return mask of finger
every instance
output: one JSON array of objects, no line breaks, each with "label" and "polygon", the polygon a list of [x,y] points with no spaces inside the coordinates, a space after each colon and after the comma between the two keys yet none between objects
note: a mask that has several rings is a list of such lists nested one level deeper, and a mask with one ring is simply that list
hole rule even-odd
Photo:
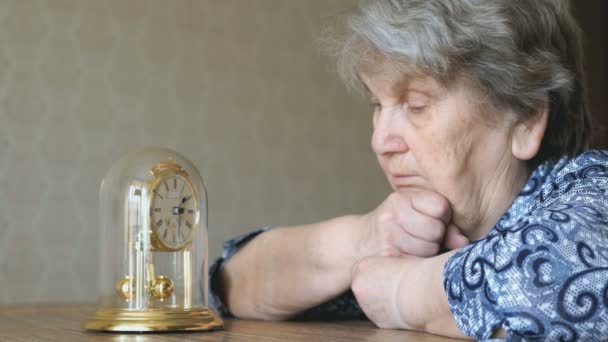
[{"label": "finger", "polygon": [[430,257],[436,255],[439,251],[439,243],[435,243],[423,240],[415,237],[409,234],[405,233],[400,235],[396,240],[397,246],[402,252],[408,255],[422,257]]},{"label": "finger", "polygon": [[464,235],[462,233],[459,227],[452,223],[448,225],[444,241],[444,246],[450,250],[462,248],[470,243],[469,239]]},{"label": "finger", "polygon": [[441,220],[446,224],[450,222],[452,213],[450,204],[446,198],[434,192],[428,191],[421,191],[410,194],[411,202],[412,207],[419,212]]},{"label": "finger", "polygon": [[398,222],[405,232],[415,237],[429,242],[438,243],[443,242],[446,228],[445,224],[440,220],[426,215],[412,209],[402,212]]}]

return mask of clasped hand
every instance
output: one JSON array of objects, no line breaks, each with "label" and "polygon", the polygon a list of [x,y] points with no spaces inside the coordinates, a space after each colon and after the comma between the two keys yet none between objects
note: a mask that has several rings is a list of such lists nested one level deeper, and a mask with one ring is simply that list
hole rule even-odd
[{"label": "clasped hand", "polygon": [[[408,271],[415,267],[420,257],[430,257],[438,254],[442,245],[449,249],[464,247],[469,241],[455,224],[451,223],[452,214],[449,202],[439,194],[424,190],[412,190],[393,193],[377,208],[363,217],[366,228],[356,246],[358,260],[352,269],[352,289],[362,309],[375,324],[382,328],[395,328],[412,329],[412,318],[404,317],[399,307],[399,292],[407,276]],[[409,276],[409,281],[415,281]]]}]

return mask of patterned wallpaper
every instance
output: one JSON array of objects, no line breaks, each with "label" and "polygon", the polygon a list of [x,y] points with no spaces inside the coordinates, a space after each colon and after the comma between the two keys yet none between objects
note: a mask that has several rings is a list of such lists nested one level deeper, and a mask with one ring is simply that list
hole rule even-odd
[{"label": "patterned wallpaper", "polygon": [[0,0],[0,290],[0,303],[96,301],[98,243],[97,198],[101,179],[113,162],[131,149],[150,145],[171,147],[189,157],[206,177],[209,193],[211,256],[219,255],[222,240],[261,226],[308,223],[343,214],[366,212],[380,202],[388,190],[369,146],[371,115],[363,100],[348,94],[332,70],[332,62],[320,54],[314,42],[321,26],[355,2],[351,0],[317,1],[267,0],[128,0]]}]

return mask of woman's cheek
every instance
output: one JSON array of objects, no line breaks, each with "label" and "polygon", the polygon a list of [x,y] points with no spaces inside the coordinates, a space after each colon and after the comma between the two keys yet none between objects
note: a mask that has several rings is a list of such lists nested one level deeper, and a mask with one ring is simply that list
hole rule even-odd
[{"label": "woman's cheek", "polygon": [[476,140],[477,132],[476,122],[472,122],[467,115],[459,115],[456,112],[456,115],[446,115],[442,121],[436,126],[437,137],[433,140],[437,145],[439,152],[443,157],[444,161],[448,164],[446,167],[450,166],[455,167],[464,166],[473,149]]},{"label": "woman's cheek", "polygon": [[454,131],[455,134],[451,134],[449,138],[444,142],[444,146],[446,158],[450,160],[454,165],[458,165],[464,163],[472,151],[472,149],[474,142],[473,134],[469,131],[456,132]]}]

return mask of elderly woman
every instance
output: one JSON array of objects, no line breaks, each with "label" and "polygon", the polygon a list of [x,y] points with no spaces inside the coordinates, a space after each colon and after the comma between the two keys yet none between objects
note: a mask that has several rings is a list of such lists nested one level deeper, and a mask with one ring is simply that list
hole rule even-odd
[{"label": "elderly woman", "polygon": [[348,21],[349,31],[338,47],[339,70],[348,82],[366,88],[373,105],[372,147],[394,191],[374,211],[309,225],[262,230],[227,242],[224,255],[212,268],[212,298],[224,314],[257,319],[285,319],[295,317],[337,318],[360,317],[363,313],[380,327],[419,330],[446,336],[484,338],[503,336],[553,340],[608,340],[608,178],[608,152],[585,151],[590,131],[590,116],[585,101],[579,32],[565,0],[387,0],[364,2]]}]

